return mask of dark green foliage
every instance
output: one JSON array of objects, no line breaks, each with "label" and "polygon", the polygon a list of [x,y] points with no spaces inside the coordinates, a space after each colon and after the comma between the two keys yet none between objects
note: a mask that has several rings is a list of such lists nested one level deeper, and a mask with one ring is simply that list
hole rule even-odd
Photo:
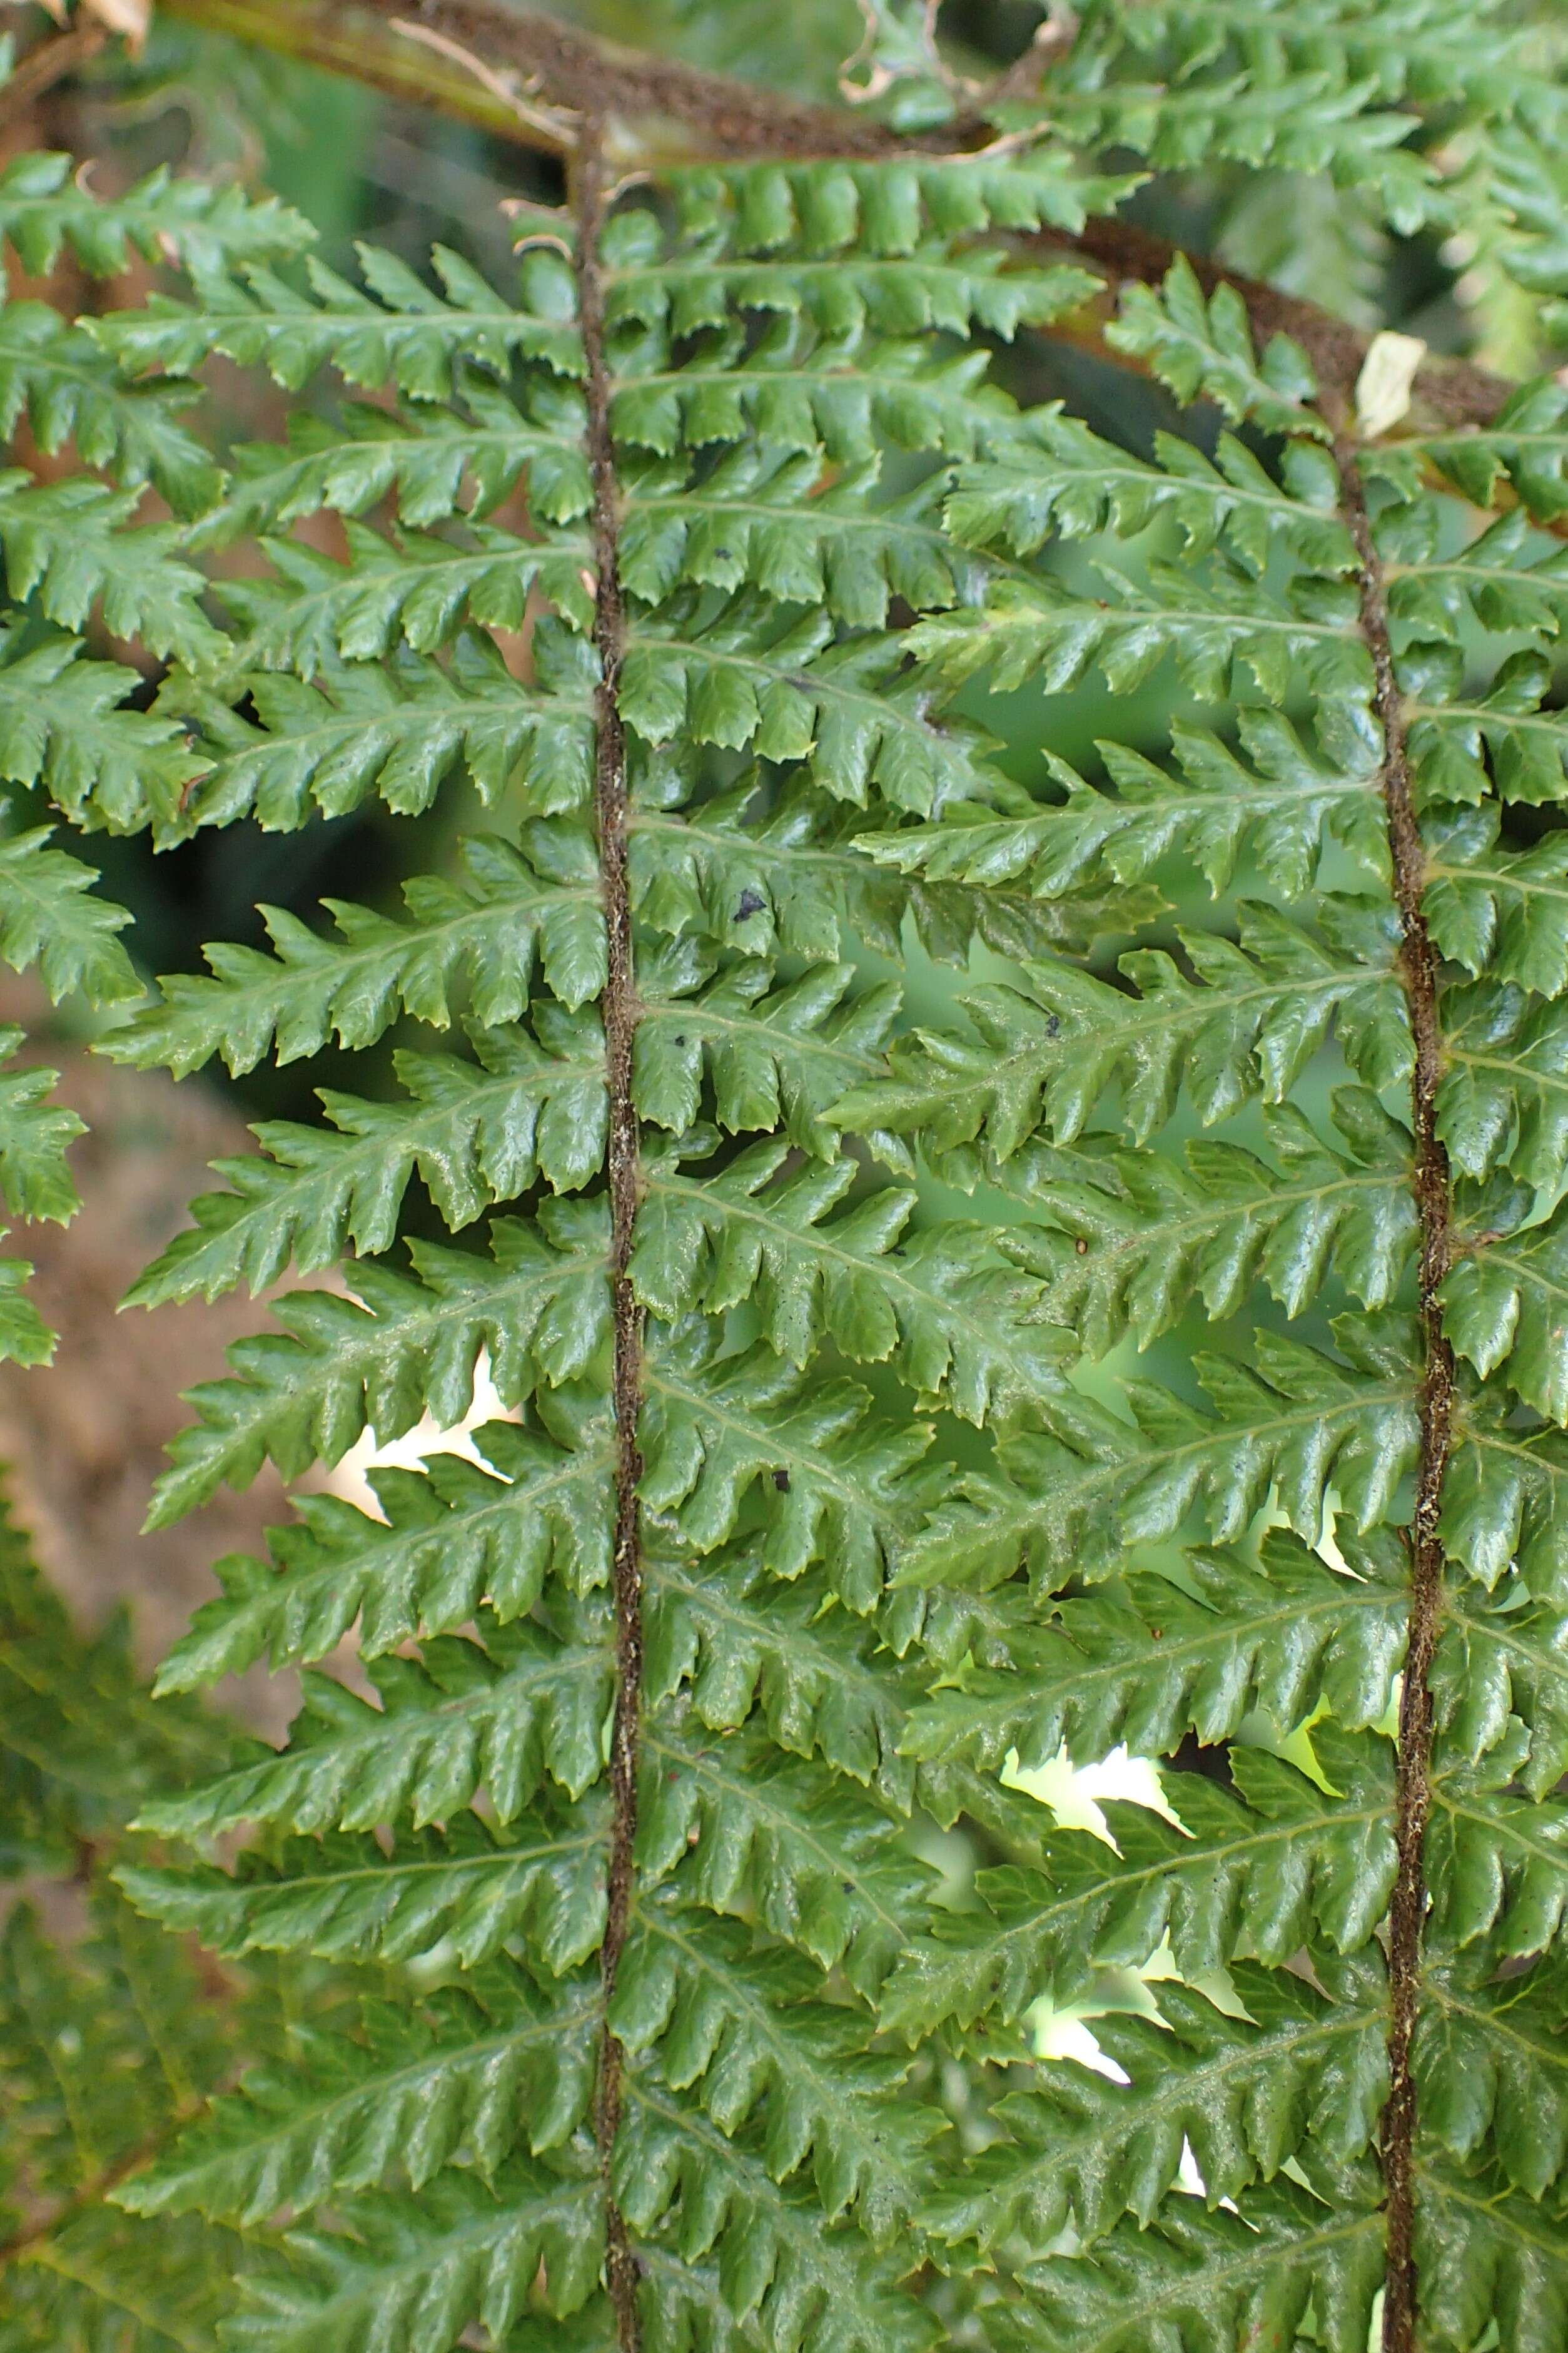
[{"label": "dark green foliage", "polygon": [[[231,1556],[144,1701],[115,1635],[84,1644],[6,1554],[0,1843],[13,1874],[89,1866],[94,1936],[52,1943],[18,1908],[0,1955],[18,2220],[0,2261],[0,2348],[633,2353],[729,2352],[1362,2353],[1412,2222],[1420,2318],[1393,2353],[1559,2353],[1568,2318],[1568,2087],[1562,2073],[1568,1769],[1568,875],[1562,681],[1568,397],[1549,374],[1465,425],[1417,405],[1373,433],[1352,391],[1186,262],[1122,290],[1101,346],[1175,396],[1137,449],[1026,387],[1031,335],[1092,336],[1097,277],[1060,252],[1151,173],[1196,173],[1216,211],[1313,183],[1340,229],[1468,258],[1457,299],[1533,339],[1568,301],[1557,158],[1568,122],[1555,29],[1488,0],[1089,0],[988,113],[917,5],[873,0],[849,86],[916,143],[876,160],[638,160],[608,203],[524,209],[515,268],[359,250],[357,277],[322,264],[284,208],[159,179],[98,207],[55,157],[0,175],[0,218],[26,267],[158,253],[179,276],[76,329],[30,301],[0,310],[0,403],[109,479],[1,480],[0,772],[88,830],[305,829],[368,803],[422,826],[397,907],[331,899],[144,991],[93,879],[38,828],[0,844],[0,955],[104,1009],[104,1052],[182,1076],[333,1058],[319,1119],[267,1119],[131,1294],[133,1305],[271,1292],[266,1324],[199,1389],[151,1508],[161,1526],[274,1462],[294,1491],[260,1557]],[[0,1185],[15,1216],[68,1217],[72,1118],[28,1064],[0,1082]],[[299,398],[285,439],[207,453],[200,371],[213,352]],[[284,1747],[231,1737],[184,1696],[259,1662],[304,1674]],[[1125,1751],[1163,1763],[1163,1806],[1107,1798],[1101,1832],[1058,1820],[1033,1792]],[[697,0],[662,0],[645,24],[709,58],[809,37]],[[419,1459],[371,1471],[372,1508],[322,1487],[367,1431]],[[1100,2064],[1037,2055],[1061,2009],[1091,2019]],[[1415,2126],[1387,2105],[1403,2021],[1412,2028]],[[4,1345],[39,1356],[48,1339],[7,1281]],[[155,691],[90,642],[107,630],[158,659]],[[1415,1628],[1432,1715],[1398,1702]]]}]

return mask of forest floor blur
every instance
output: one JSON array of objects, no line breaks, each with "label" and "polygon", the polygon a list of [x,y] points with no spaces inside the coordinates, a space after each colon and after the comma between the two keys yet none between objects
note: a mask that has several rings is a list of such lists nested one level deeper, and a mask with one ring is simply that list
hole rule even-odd
[{"label": "forest floor blur", "polygon": [[[282,1482],[268,1464],[244,1494],[226,1490],[174,1528],[140,1533],[167,1440],[191,1417],[179,1394],[223,1373],[225,1347],[265,1321],[262,1310],[243,1293],[150,1312],[118,1307],[136,1275],[187,1220],[191,1197],[213,1187],[206,1165],[249,1142],[239,1116],[200,1082],[120,1069],[93,1055],[55,1016],[34,986],[6,976],[0,985],[0,1022],[26,1027],[28,1041],[17,1060],[59,1069],[57,1097],[89,1123],[69,1157],[84,1205],[71,1226],[16,1226],[5,1248],[37,1266],[33,1295],[60,1339],[49,1367],[0,1365],[0,1450],[17,1517],[34,1539],[40,1565],[85,1627],[98,1628],[119,1603],[131,1605],[137,1657],[149,1672],[184,1630],[195,1607],[217,1590],[210,1565],[227,1552],[259,1550],[264,1527],[285,1517]],[[291,1714],[295,1696],[258,1667],[226,1694],[256,1729],[278,1733]]]}]

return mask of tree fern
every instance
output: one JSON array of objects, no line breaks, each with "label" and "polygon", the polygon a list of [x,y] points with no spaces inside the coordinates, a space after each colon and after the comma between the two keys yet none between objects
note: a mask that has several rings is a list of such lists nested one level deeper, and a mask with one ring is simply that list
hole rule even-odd
[{"label": "tree fern", "polygon": [[[0,314],[40,362],[14,396],[113,482],[0,483],[11,630],[0,672],[0,765],[86,829],[300,828],[375,797],[410,822],[471,780],[484,819],[393,909],[333,900],[141,995],[111,910],[36,831],[0,852],[0,953],[114,1009],[105,1051],[180,1074],[375,1051],[313,1120],[265,1121],[131,1294],[146,1307],[338,1269],[333,1287],[289,1291],[193,1403],[152,1507],[158,1525],[273,1462],[299,1489],[264,1558],[230,1557],[160,1678],[184,1694],[259,1661],[306,1672],[288,1746],[235,1742],[193,1714],[161,1771],[142,1770],[141,1700],[105,1917],[173,1972],[194,1937],[234,1973],[227,2036],[147,2123],[100,2128],[22,2057],[46,2205],[5,2248],[16,2342],[114,2342],[78,2301],[135,2291],[137,2342],[444,2353],[462,2343],[679,2353],[981,2344],[1031,2353],[1232,2353],[1251,2346],[1552,2353],[1568,2326],[1559,1947],[1568,1900],[1563,1662],[1568,908],[1555,833],[1568,740],[1553,698],[1568,414],[1560,386],[1426,374],[1393,427],[1369,435],[1332,339],[1258,334],[1247,297],[1175,259],[1105,304],[1089,257],[1119,252],[1126,172],[1324,173],[1395,234],[1463,235],[1554,322],[1548,174],[1563,96],[1552,35],[1500,10],[1486,69],[1452,0],[1095,5],[988,92],[920,9],[873,7],[846,111],[770,141],[742,102],[687,154],[592,111],[571,120],[564,204],[525,213],[515,279],[362,249],[357,280],[318,260],[284,210],[159,180],[98,211],[55,160],[11,167],[0,206],[22,258],[112,269],[134,239],[184,276],[77,329]],[[1131,449],[1026,385],[1004,350],[1060,323],[1169,395],[1164,430]],[[18,1214],[66,1215],[70,1123],[31,1071],[0,1088],[0,1184]],[[279,444],[205,450],[198,371],[213,352],[317,403]],[[1163,1807],[1106,1799],[1103,1837],[1053,1819],[1031,1777],[1130,1749],[1165,1762]],[[115,1962],[42,1950],[30,1925],[9,1931],[11,2000],[100,2007],[117,2070]],[[372,1471],[374,1511],[311,1481],[355,1445],[482,1413],[466,1452]],[[86,1838],[31,1741],[13,1772],[21,1854]],[[1089,2010],[1102,2064],[1034,2055],[1050,2006]],[[1058,696],[1105,687],[1098,747],[1057,747]],[[160,658],[153,697],[82,640],[99,623]],[[1173,717],[1152,746],[1122,708],[1156,676]],[[1042,757],[1024,764],[1005,698],[1026,695]],[[661,83],[667,122],[719,98]]]}]

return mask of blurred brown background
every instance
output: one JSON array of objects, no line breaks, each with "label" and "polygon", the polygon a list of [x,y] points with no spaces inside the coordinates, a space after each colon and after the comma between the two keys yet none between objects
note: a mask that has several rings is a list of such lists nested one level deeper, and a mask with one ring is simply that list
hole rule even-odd
[{"label": "blurred brown background", "polygon": [[[93,1055],[55,1016],[40,990],[6,974],[0,987],[0,1021],[25,1026],[29,1040],[20,1059],[60,1070],[59,1097],[89,1124],[70,1157],[85,1205],[71,1227],[16,1226],[5,1249],[35,1263],[37,1303],[60,1336],[53,1365],[42,1369],[0,1365],[0,1451],[19,1515],[35,1538],[41,1565],[84,1622],[98,1625],[118,1601],[133,1595],[137,1654],[150,1669],[175,1639],[195,1606],[215,1590],[210,1563],[228,1551],[257,1549],[264,1525],[283,1516],[282,1484],[269,1466],[244,1495],[223,1490],[211,1504],[172,1529],[139,1534],[167,1439],[190,1416],[178,1393],[223,1372],[226,1345],[265,1321],[265,1309],[241,1293],[215,1303],[117,1312],[128,1287],[187,1217],[188,1199],[209,1186],[207,1163],[247,1145],[240,1118],[198,1082],[121,1070]],[[251,1721],[287,1721],[289,1694],[268,1691],[259,1670],[241,1686],[241,1704]]]}]

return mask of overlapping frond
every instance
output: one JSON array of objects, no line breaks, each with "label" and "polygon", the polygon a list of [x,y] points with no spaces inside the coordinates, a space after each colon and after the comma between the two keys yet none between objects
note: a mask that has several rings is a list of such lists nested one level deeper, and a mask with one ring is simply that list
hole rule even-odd
[{"label": "overlapping frond", "polygon": [[[1568,405],[1549,381],[1461,433],[1414,414],[1380,438],[1188,265],[1124,295],[1106,340],[1193,408],[1142,451],[985,384],[986,349],[1067,316],[1096,281],[1040,250],[1129,192],[1097,159],[1323,175],[1393,231],[1450,234],[1483,176],[1485,264],[1552,300],[1551,223],[1531,161],[1555,119],[1522,43],[1468,74],[1448,1],[1275,0],[1098,1],[963,154],[660,167],[605,198],[598,159],[507,274],[362,252],[360,281],[308,259],[284,214],[154,187],[79,231],[77,192],[36,238],[134,238],[163,206],[188,286],[74,331],[0,316],[0,394],[117,481],[0,488],[14,621],[0,670],[0,767],[89,826],[301,828],[378,797],[395,818],[479,794],[486,828],[422,857],[403,902],[268,916],[270,948],[218,944],[110,1032],[110,1053],[183,1073],[384,1048],[306,1124],[269,1122],[132,1293],[146,1305],[334,1268],[200,1388],[153,1506],[160,1524],[272,1461],[299,1487],[265,1558],[231,1558],[163,1674],[181,1693],[256,1662],[309,1671],[289,1739],[170,1772],[119,1881],[137,1911],[226,1957],[337,1995],[117,2190],[137,2230],[241,2231],[255,2252],[228,2337],[260,2352],[438,2353],[472,2342],[648,2353],[912,2353],[948,2337],[1028,2353],[1237,2353],[1256,2341],[1358,2353],[1413,2244],[1433,2348],[1554,2353],[1568,2283],[1559,1984],[1567,1897],[1567,1272],[1557,1197],[1568,1168],[1568,888],[1552,824],[1568,770],[1556,694]],[[87,878],[31,834],[0,853],[0,953],[125,1008],[136,984]],[[175,406],[214,350],[315,404],[285,439],[207,465]],[[958,104],[924,15],[877,9],[862,66],[891,114]],[[64,1213],[63,1126],[32,1075],[14,1082],[0,1176],[27,1214]],[[1163,1762],[1160,1806],[1107,1799],[1100,1834],[1052,1820],[1032,1778],[1131,1751]],[[1030,2056],[1041,2005],[1131,2000],[1147,1971],[1152,2016],[1100,2015],[1100,2070]],[[99,618],[171,659],[149,709],[73,635]],[[309,1480],[426,1423],[419,1467],[372,1464],[369,1508]],[[1110,690],[1095,755],[1057,754],[1052,702],[1091,678]],[[95,2210],[50,2238],[86,2277],[107,2224]],[[30,1840],[58,1827],[32,1756]],[[175,522],[138,522],[141,481],[165,488]],[[1157,677],[1163,735],[1127,715]],[[994,735],[987,691],[1032,716]]]}]

